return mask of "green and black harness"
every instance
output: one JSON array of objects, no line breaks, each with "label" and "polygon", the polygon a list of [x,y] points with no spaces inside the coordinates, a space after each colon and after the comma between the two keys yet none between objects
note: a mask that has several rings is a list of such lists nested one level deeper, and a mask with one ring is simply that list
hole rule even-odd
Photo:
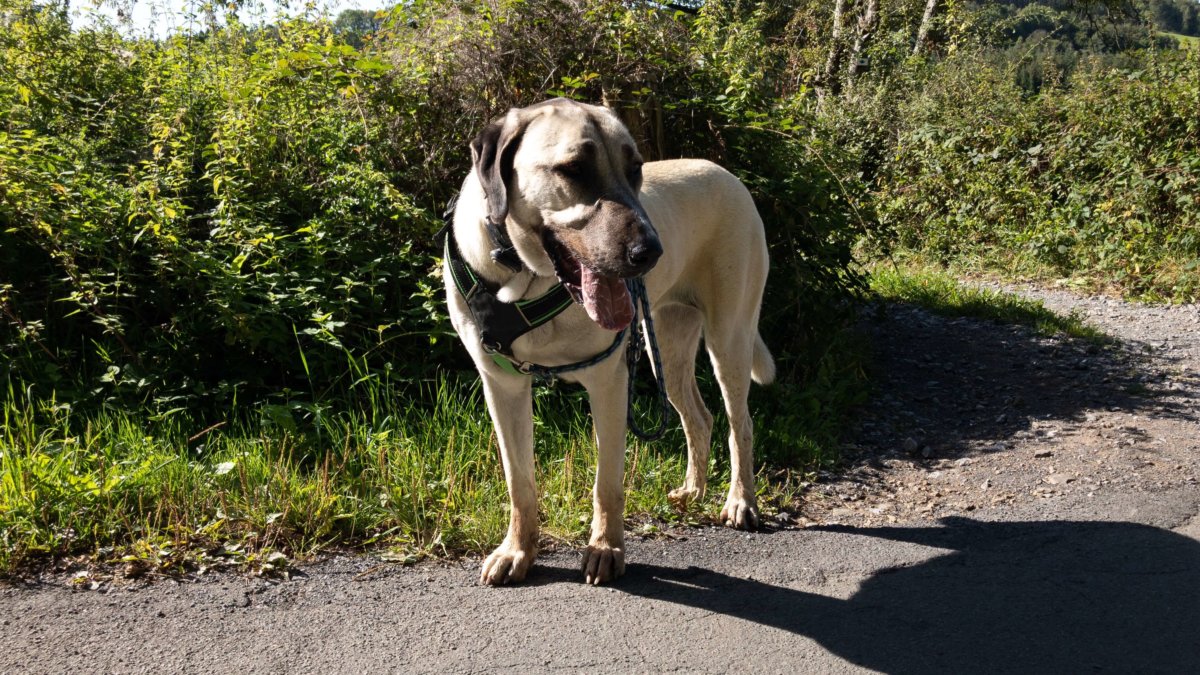
[{"label": "green and black harness", "polygon": [[444,254],[455,286],[466,302],[479,330],[482,346],[499,367],[512,374],[532,375],[544,379],[595,365],[605,360],[619,348],[627,329],[622,329],[608,348],[590,359],[561,366],[546,366],[519,360],[514,356],[512,345],[520,337],[552,320],[572,305],[575,301],[563,284],[559,283],[535,298],[507,303],[498,298],[498,287],[477,275],[462,257],[454,240],[452,229],[446,229]]},{"label": "green and black harness", "polygon": [[[540,380],[554,380],[557,376],[584,369],[601,363],[617,351],[625,340],[629,327],[621,329],[607,348],[590,358],[569,364],[550,366],[519,360],[513,355],[512,344],[521,336],[551,321],[575,302],[569,291],[560,283],[535,298],[508,303],[498,299],[499,288],[476,274],[461,256],[448,219],[444,232],[444,253],[455,288],[466,301],[472,317],[479,328],[482,347],[500,368],[511,374],[532,376]],[[627,426],[634,435],[645,441],[657,440],[665,434],[670,414],[666,396],[661,358],[654,332],[649,303],[643,280],[639,277],[625,281],[634,306],[633,329],[626,351],[628,382]],[[650,348],[659,396],[659,416],[653,431],[644,430],[636,421],[633,408],[634,378],[641,355],[648,343]],[[496,232],[503,232],[489,223],[489,235],[501,242],[492,253],[493,259],[515,257],[515,250],[505,236],[497,237]]]}]

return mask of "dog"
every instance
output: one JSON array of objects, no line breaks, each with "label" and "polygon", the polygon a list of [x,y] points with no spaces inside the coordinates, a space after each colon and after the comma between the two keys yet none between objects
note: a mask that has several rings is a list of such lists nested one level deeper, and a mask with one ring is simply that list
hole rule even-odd
[{"label": "dog", "polygon": [[[539,524],[535,479],[531,379],[519,365],[533,362],[550,365],[584,362],[616,346],[635,314],[625,280],[642,276],[659,342],[665,388],[685,431],[689,457],[684,484],[668,496],[678,506],[704,497],[713,419],[703,401],[695,379],[695,361],[702,336],[718,381],[730,424],[731,484],[720,517],[725,525],[748,530],[758,526],[752,447],[752,422],[747,403],[750,382],[771,383],[776,365],[757,328],[769,263],[763,224],[747,188],[729,172],[706,160],[673,160],[644,163],[628,130],[610,109],[561,98],[508,112],[485,127],[470,144],[474,168],[464,181],[454,212],[443,271],[451,321],[478,370],[498,441],[512,509],[506,538],[483,563],[479,582],[493,586],[523,580],[535,559]],[[598,452],[590,540],[583,557],[584,579],[589,585],[610,582],[624,573],[623,511],[628,368],[619,354],[562,377],[582,384],[588,394]],[[570,295],[565,310],[506,344],[490,343],[476,289],[487,287],[492,308],[503,312],[560,287]]]}]

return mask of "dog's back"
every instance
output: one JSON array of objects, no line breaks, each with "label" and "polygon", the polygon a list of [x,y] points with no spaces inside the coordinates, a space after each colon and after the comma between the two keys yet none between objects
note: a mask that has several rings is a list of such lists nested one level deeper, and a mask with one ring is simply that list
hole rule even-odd
[{"label": "dog's back", "polygon": [[[655,268],[646,277],[653,299],[661,301],[682,301],[696,306],[703,311],[729,314],[746,321],[740,328],[755,335],[753,358],[753,379],[760,384],[770,383],[776,374],[773,359],[757,331],[758,311],[769,265],[764,226],[748,190],[738,179],[725,169],[707,160],[683,159],[648,163],[644,167],[644,181],[640,198],[663,240],[664,254]],[[719,316],[707,320],[722,322]]]}]

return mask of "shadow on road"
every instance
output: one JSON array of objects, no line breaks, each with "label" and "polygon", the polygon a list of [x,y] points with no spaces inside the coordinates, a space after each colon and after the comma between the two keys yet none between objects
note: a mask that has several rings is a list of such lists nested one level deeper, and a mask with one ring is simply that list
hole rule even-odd
[{"label": "shadow on road", "polygon": [[948,552],[916,566],[881,570],[865,581],[847,601],[691,567],[683,569],[631,563],[625,578],[613,587],[633,595],[698,608],[806,636],[848,661],[887,673],[1070,672],[1200,672],[1200,543],[1167,530],[1131,523],[1069,521],[993,523],[956,518],[942,520],[944,527],[839,529],[844,532],[944,549]]},{"label": "shadow on road", "polygon": [[1040,336],[1027,327],[973,318],[944,317],[914,305],[892,304],[878,317],[864,321],[863,326],[877,350],[871,376],[877,383],[877,393],[863,411],[859,443],[879,451],[897,450],[908,436],[921,446],[930,445],[935,457],[953,458],[970,452],[973,442],[982,443],[987,451],[1004,450],[1003,440],[1031,430],[1036,421],[1081,421],[1092,411],[1114,411],[1195,420],[1197,408],[1194,387],[1180,387],[1168,381],[1147,355],[1149,346],[1123,342],[1101,345],[1077,338]]}]

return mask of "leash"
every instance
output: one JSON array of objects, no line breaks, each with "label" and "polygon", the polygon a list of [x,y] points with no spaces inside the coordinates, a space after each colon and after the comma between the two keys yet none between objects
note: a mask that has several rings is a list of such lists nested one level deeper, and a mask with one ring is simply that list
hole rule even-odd
[{"label": "leash", "polygon": [[[628,373],[627,418],[627,428],[638,438],[646,442],[659,440],[666,432],[670,414],[665,386],[662,362],[644,283],[641,277],[625,281],[634,302],[634,315],[633,324],[635,328],[627,349],[626,358]],[[658,392],[658,408],[657,423],[653,430],[648,431],[639,426],[635,418],[634,407],[634,383],[638,365],[646,342],[649,343]],[[641,330],[636,329],[639,311],[644,317],[644,321],[641,325]]]}]

